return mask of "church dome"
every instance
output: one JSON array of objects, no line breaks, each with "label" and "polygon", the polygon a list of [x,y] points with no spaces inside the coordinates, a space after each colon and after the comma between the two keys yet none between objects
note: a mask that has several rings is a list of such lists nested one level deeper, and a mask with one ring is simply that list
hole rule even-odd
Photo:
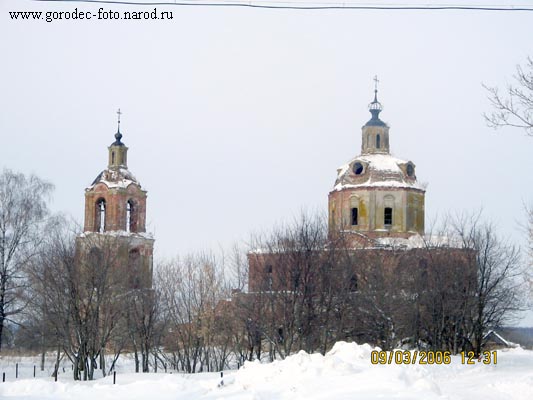
[{"label": "church dome", "polygon": [[[361,154],[337,169],[337,175],[334,187],[328,197],[329,226],[330,232],[347,232],[356,234],[353,238],[359,238],[361,234],[370,237],[391,237],[406,238],[424,233],[424,219],[425,185],[420,184],[417,180],[414,163],[394,157],[390,152],[389,133],[390,127],[378,118],[383,108],[377,97],[377,85],[374,92],[374,99],[368,108],[373,117],[362,127]],[[356,243],[360,239],[354,239]]]},{"label": "church dome", "polygon": [[135,177],[128,169],[124,168],[119,168],[115,169],[106,169],[99,174],[92,183],[88,189],[92,188],[98,184],[101,183],[105,184],[108,188],[127,188],[130,184],[134,184],[140,187],[140,183]]},{"label": "church dome", "polygon": [[337,169],[337,177],[334,188],[337,191],[345,189],[375,187],[405,188],[424,189],[417,181],[415,171],[415,166],[412,162],[399,159],[387,154],[369,154],[365,155],[361,155],[353,159],[348,163]]}]

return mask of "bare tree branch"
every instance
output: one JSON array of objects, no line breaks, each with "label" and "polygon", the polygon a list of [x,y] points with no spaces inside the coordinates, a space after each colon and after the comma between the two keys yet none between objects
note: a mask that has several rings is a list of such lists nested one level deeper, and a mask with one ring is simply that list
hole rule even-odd
[{"label": "bare tree branch", "polygon": [[517,73],[513,76],[515,83],[508,86],[502,95],[497,87],[492,87],[482,84],[488,93],[488,98],[494,110],[490,113],[485,113],[484,117],[488,126],[495,128],[507,126],[524,129],[529,136],[533,136],[533,59],[529,57],[525,67],[519,65],[516,67]]}]

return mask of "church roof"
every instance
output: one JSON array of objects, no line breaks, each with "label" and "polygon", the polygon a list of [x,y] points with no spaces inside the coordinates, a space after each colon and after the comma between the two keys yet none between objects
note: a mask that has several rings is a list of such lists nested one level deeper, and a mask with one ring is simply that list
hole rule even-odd
[{"label": "church roof", "polygon": [[[412,162],[399,159],[387,154],[366,154],[360,155],[353,159],[348,163],[338,168],[336,182],[333,190],[337,191],[349,188],[380,187],[381,188],[409,188],[421,190],[425,190],[424,185],[419,184],[414,173],[414,165]],[[410,172],[407,165],[411,165],[412,170]],[[411,176],[408,175],[412,171]]]},{"label": "church roof", "polygon": [[140,187],[140,183],[135,177],[128,169],[122,168],[116,169],[106,169],[99,174],[95,179],[87,190],[91,189],[95,186],[100,183],[104,183],[108,188],[127,188],[131,184],[135,184]]},{"label": "church roof", "polygon": [[373,117],[363,126],[387,126],[387,124],[380,119],[379,118],[378,116]]}]

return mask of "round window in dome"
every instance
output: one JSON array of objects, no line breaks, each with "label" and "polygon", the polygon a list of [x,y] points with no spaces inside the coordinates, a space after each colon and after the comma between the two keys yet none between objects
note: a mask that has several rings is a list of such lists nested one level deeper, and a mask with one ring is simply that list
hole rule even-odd
[{"label": "round window in dome", "polygon": [[359,162],[355,162],[353,166],[353,172],[357,175],[359,175],[363,173],[363,169],[364,169],[363,165]]},{"label": "round window in dome", "polygon": [[412,164],[408,164],[406,168],[407,174],[410,177],[414,177],[415,172],[414,171],[414,166]]}]

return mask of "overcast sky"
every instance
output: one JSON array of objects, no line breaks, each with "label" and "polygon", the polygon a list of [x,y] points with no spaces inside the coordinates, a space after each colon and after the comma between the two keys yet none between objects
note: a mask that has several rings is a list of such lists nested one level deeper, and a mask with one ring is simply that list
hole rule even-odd
[{"label": "overcast sky", "polygon": [[327,212],[327,193],[332,189],[338,167],[360,153],[361,127],[369,118],[368,103],[373,99],[373,75],[380,78],[381,118],[391,126],[390,137],[392,154],[416,163],[418,179],[428,183],[426,198],[426,223],[443,212],[484,209],[484,215],[495,223],[502,235],[524,244],[519,224],[525,218],[523,204],[533,202],[533,139],[514,129],[493,130],[487,127],[481,114],[491,110],[482,83],[503,87],[512,80],[516,65],[533,55],[533,12],[297,10],[278,10],[214,7],[157,6],[157,11],[172,11],[173,20],[143,21],[105,20],[11,21],[8,11],[95,11],[152,11],[155,7],[0,0],[0,166],[38,175],[56,184],[52,210],[65,212],[81,223],[84,210],[84,190],[107,164],[107,149],[116,131],[116,110],[121,107],[123,141],[129,148],[128,165],[148,193],[147,227],[155,234],[157,256],[171,256],[204,249],[217,249],[296,216],[302,208]]}]

